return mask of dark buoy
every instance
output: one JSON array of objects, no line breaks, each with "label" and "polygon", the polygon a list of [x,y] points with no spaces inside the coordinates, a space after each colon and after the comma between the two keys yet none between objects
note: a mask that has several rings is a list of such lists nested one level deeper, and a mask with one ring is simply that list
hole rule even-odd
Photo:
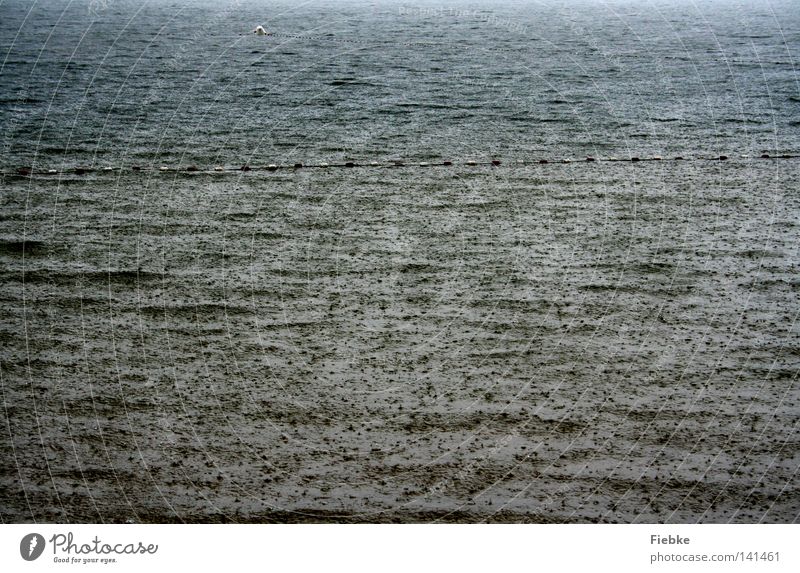
[{"label": "dark buoy", "polygon": [[762,159],[769,159],[770,157],[771,156],[767,153],[762,153],[761,156]]},{"label": "dark buoy", "polygon": [[674,160],[679,161],[683,160],[684,158],[681,156],[676,156],[674,159]]},{"label": "dark buoy", "polygon": [[452,161],[446,160],[447,161],[443,161],[442,165],[447,166],[452,166]]},{"label": "dark buoy", "polygon": [[344,166],[350,168],[355,167],[355,163],[353,162],[346,162]]},{"label": "dark buoy", "polygon": [[540,159],[539,162],[539,164],[548,164],[548,160],[546,159]]},{"label": "dark buoy", "polygon": [[140,171],[141,169],[141,167],[137,165],[135,165],[130,168],[134,171]]},{"label": "dark buoy", "polygon": [[299,169],[303,167],[303,164],[298,162],[299,163],[295,163],[294,166],[295,169]]},{"label": "dark buoy", "polygon": [[267,168],[270,171],[276,171],[278,168],[279,167],[275,164],[269,164]]},{"label": "dark buoy", "polygon": [[718,159],[721,161],[727,160],[729,158],[725,155],[720,155]]},{"label": "dark buoy", "polygon": [[586,162],[594,162],[596,158],[589,156],[587,157],[586,158]]},{"label": "dark buoy", "polygon": [[86,169],[85,169],[81,167],[77,167],[74,169],[74,173],[77,175],[82,175],[86,173]]},{"label": "dark buoy", "polygon": [[640,160],[640,158],[638,157],[631,157],[630,161],[633,162],[639,162]]},{"label": "dark buoy", "polygon": [[245,164],[241,166],[240,170],[243,171],[250,171],[251,169],[249,165]]},{"label": "dark buoy", "polygon": [[186,168],[187,173],[188,172],[195,172],[199,171],[199,168],[195,165],[191,165]]},{"label": "dark buoy", "polygon": [[495,166],[499,166],[501,163],[501,161],[496,159],[491,161],[491,164]]},{"label": "dark buoy", "polygon": [[30,168],[19,168],[18,170],[17,168],[17,173],[22,176],[30,176],[32,172]]}]

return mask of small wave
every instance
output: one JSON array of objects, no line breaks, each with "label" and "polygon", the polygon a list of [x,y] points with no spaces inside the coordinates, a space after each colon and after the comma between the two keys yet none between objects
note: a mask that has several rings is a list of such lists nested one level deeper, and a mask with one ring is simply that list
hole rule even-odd
[{"label": "small wave", "polygon": [[21,97],[17,98],[13,97],[2,97],[0,100],[0,105],[29,105],[40,104],[44,103],[44,100],[36,98],[26,97]]},{"label": "small wave", "polygon": [[396,107],[405,108],[412,108],[435,109],[449,109],[453,107],[453,106],[449,104],[445,104],[418,102],[404,102],[396,104]]},{"label": "small wave", "polygon": [[[68,284],[73,285],[78,281],[85,281],[89,283],[104,284],[112,283],[118,285],[124,285],[137,284],[148,281],[163,280],[163,274],[154,272],[130,270],[104,271],[99,270],[91,271],[43,269],[26,270],[24,274],[25,281],[29,283],[48,284]],[[23,275],[18,271],[10,271],[2,274],[4,280],[16,280],[12,277],[19,277]]]},{"label": "small wave", "polygon": [[167,315],[168,316],[224,314],[228,315],[237,314],[245,314],[251,311],[247,306],[237,305],[233,305],[222,301],[220,302],[190,302],[183,304],[155,304],[139,306],[137,310],[142,314],[153,316]]},{"label": "small wave", "polygon": [[756,125],[760,125],[764,123],[763,121],[753,119],[733,118],[727,118],[722,121],[728,124],[739,124]]},{"label": "small wave", "polygon": [[45,246],[44,242],[33,240],[0,240],[0,254],[4,254],[14,256],[29,256],[41,253],[44,250]]}]

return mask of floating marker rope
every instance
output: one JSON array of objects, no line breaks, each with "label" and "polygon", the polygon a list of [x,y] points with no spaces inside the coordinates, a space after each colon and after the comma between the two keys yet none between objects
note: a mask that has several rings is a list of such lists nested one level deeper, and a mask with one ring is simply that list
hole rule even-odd
[{"label": "floating marker rope", "polygon": [[[580,160],[569,158],[524,160],[520,159],[507,163],[497,159],[487,161],[465,160],[458,162],[447,160],[436,162],[407,162],[399,159],[380,162],[376,161],[364,162],[347,161],[342,163],[330,163],[324,162],[307,164],[301,162],[281,164],[273,163],[262,165],[243,164],[239,167],[219,166],[202,168],[195,165],[150,167],[135,165],[120,167],[107,166],[103,167],[79,166],[57,169],[36,169],[32,167],[22,167],[15,170],[0,172],[5,177],[26,177],[42,175],[50,176],[68,174],[82,175],[92,173],[146,172],[169,173],[213,174],[258,171],[296,170],[310,168],[326,169],[331,168],[413,168],[450,167],[461,165],[469,167],[486,166],[496,167],[505,166],[519,166],[563,164],[585,164],[619,162],[633,163],[650,162],[727,161],[731,159],[727,154],[718,156],[694,157],[675,156],[667,160],[660,156],[619,158],[613,157],[599,158],[588,156]],[[786,154],[772,155],[764,153],[757,158],[763,160],[800,159],[800,154]],[[740,155],[740,159],[747,160],[754,159],[748,155]]]},{"label": "floating marker rope", "polygon": [[[452,42],[414,41],[389,42],[387,41],[370,41],[348,38],[332,34],[314,35],[275,33],[268,33],[264,37],[270,37],[290,39],[297,39],[309,41],[324,41],[356,45],[362,45],[366,47],[374,47],[389,43],[393,46],[433,46],[452,45]],[[502,51],[507,51],[507,49],[502,49]]]}]

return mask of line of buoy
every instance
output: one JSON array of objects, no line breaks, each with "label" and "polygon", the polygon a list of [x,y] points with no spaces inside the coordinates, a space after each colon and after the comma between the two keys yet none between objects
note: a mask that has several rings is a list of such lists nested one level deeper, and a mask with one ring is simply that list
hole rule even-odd
[{"label": "line of buoy", "polygon": [[[353,161],[348,161],[341,163],[331,163],[323,162],[312,164],[297,162],[290,164],[271,163],[266,165],[256,165],[244,164],[239,167],[233,167],[217,165],[210,169],[203,169],[193,164],[183,167],[161,166],[157,168],[134,165],[126,168],[106,166],[100,167],[82,166],[60,169],[49,168],[45,169],[35,169],[31,167],[20,167],[15,170],[0,172],[4,176],[28,177],[35,175],[55,175],[68,174],[83,175],[95,172],[108,173],[119,173],[127,170],[139,172],[152,171],[163,173],[193,173],[202,174],[259,171],[297,170],[307,168],[348,168],[365,167],[376,168],[419,167],[450,167],[457,164],[450,160],[435,162],[422,161],[413,163],[407,163],[401,159],[393,159],[383,162],[373,161],[361,163]],[[573,163],[624,162],[636,163],[643,162],[660,162],[665,161],[660,155],[646,157],[633,156],[626,158],[609,157],[601,158],[588,156],[581,160],[566,157],[559,160],[543,158],[532,160],[518,159],[508,165],[547,165],[553,163],[569,164]],[[679,155],[672,157],[672,161],[728,161],[730,156],[724,155],[688,158]],[[498,159],[483,161],[469,159],[461,162],[462,165],[470,167],[485,166],[498,167],[504,164]],[[758,159],[774,160],[799,158],[799,154],[780,154],[772,155],[763,152]],[[750,155],[740,155],[741,159],[750,160]]]},{"label": "line of buoy", "polygon": [[[288,39],[310,41],[321,41],[363,46],[366,47],[378,47],[384,44],[385,40],[366,40],[338,35],[332,33],[311,35],[305,34],[296,34],[266,31],[261,25],[252,31],[257,35],[280,39]],[[393,42],[392,46],[404,46],[408,47],[413,46],[441,46],[445,45],[450,46],[453,42],[431,41],[420,40],[418,41],[411,41]],[[511,50],[501,48],[496,51],[509,51]]]}]

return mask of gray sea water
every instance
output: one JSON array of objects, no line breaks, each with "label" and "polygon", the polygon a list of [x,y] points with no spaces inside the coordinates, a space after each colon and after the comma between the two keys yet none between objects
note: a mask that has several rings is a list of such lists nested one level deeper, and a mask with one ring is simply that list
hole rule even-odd
[{"label": "gray sea water", "polygon": [[[500,156],[507,158],[560,155],[728,154],[797,151],[800,123],[800,86],[796,69],[800,39],[800,11],[795,1],[566,1],[462,3],[442,2],[193,2],[97,0],[62,2],[5,1],[0,4],[0,122],[3,126],[2,163],[7,166],[38,161],[44,166],[80,163],[118,165],[184,162],[199,164],[239,164],[250,158],[268,163],[321,160],[405,158],[423,160]],[[260,23],[276,35],[264,38],[249,33]]]},{"label": "gray sea water", "polygon": [[[0,0],[0,519],[4,522],[430,522],[794,523],[800,520],[800,334],[798,330],[800,190],[800,7],[796,1],[501,1],[494,2],[38,1]],[[332,166],[239,171],[239,165],[299,164]],[[653,159],[649,161],[584,161],[585,156]],[[251,34],[261,23],[272,35]]]}]

